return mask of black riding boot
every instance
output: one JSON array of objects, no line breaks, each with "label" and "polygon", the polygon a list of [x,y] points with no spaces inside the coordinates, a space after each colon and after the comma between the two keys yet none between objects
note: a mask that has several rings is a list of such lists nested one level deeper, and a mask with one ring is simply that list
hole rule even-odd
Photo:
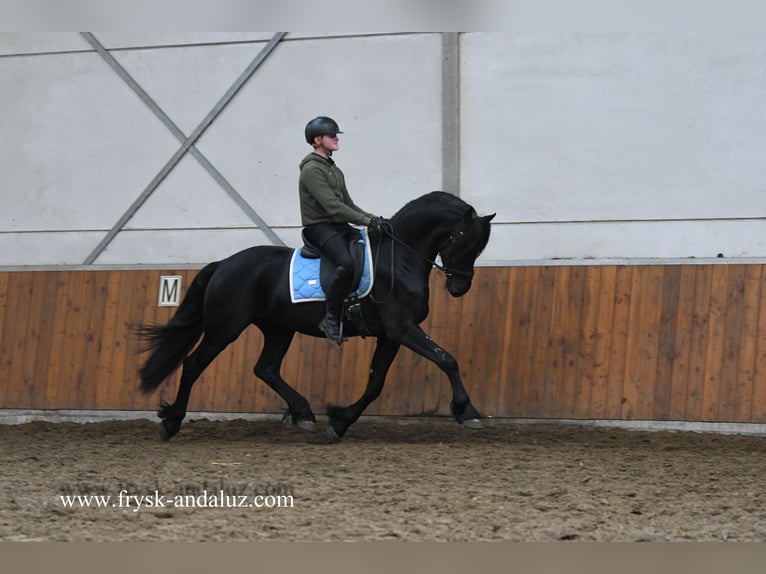
[{"label": "black riding boot", "polygon": [[338,267],[331,285],[328,289],[326,296],[326,313],[319,325],[319,329],[331,340],[340,345],[343,343],[342,328],[342,322],[343,304],[349,287],[348,272],[344,267]]},{"label": "black riding boot", "polygon": [[319,324],[319,329],[330,339],[340,346],[343,342],[342,329],[342,321],[341,316],[342,312],[342,308],[328,302],[325,316]]}]

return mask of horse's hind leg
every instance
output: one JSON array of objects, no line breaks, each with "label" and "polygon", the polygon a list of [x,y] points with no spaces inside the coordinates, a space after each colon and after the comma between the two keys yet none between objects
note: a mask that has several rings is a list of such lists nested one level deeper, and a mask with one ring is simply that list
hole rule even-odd
[{"label": "horse's hind leg", "polygon": [[165,440],[170,440],[178,431],[186,413],[192,386],[204,370],[229,343],[232,339],[221,340],[205,335],[195,350],[184,360],[181,379],[175,402],[171,404],[162,403],[158,415],[162,421],[161,437]]},{"label": "horse's hind leg", "polygon": [[314,432],[316,419],[306,398],[294,389],[281,377],[280,372],[282,362],[294,337],[294,331],[285,328],[271,323],[258,324],[264,335],[264,346],[261,354],[254,368],[255,375],[263,381],[286,401],[288,408],[285,418],[303,430]]}]

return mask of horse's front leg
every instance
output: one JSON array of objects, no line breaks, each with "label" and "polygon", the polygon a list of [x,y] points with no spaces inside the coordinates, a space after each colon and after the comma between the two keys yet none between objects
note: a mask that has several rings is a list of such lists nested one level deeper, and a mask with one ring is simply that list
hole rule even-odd
[{"label": "horse's front leg", "polygon": [[401,345],[382,337],[378,339],[371,364],[370,373],[367,386],[363,395],[359,400],[347,407],[331,406],[327,411],[329,419],[327,432],[331,441],[336,442],[344,435],[349,426],[358,419],[369,404],[373,402],[381,393],[387,373]]},{"label": "horse's front leg", "polygon": [[482,428],[481,418],[478,412],[472,404],[461,380],[458,363],[454,357],[434,342],[419,326],[411,324],[401,331],[400,342],[415,352],[433,362],[446,374],[450,382],[453,394],[451,405],[452,415],[460,423],[467,428],[478,429]]}]

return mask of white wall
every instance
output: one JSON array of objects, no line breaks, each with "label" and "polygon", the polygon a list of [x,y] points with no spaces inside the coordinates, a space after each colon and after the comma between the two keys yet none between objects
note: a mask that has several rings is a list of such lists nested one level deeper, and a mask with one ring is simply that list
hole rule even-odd
[{"label": "white wall", "polygon": [[462,195],[482,206],[497,205],[499,224],[486,257],[497,259],[684,257],[752,257],[766,254],[766,37],[598,34],[483,34],[465,34],[462,47]]},{"label": "white wall", "polygon": [[[461,35],[460,88],[461,195],[482,213],[499,212],[484,262],[598,258],[766,257],[766,35],[509,34],[471,33]],[[289,33],[196,144],[199,149],[288,246],[299,244],[298,163],[309,148],[301,138],[306,120],[323,113],[337,118],[344,132],[336,159],[344,170],[354,199],[367,209],[388,216],[414,196],[442,187],[441,34],[329,35]],[[78,33],[0,33],[0,104],[3,114],[0,148],[0,266],[81,264],[181,144]],[[186,155],[96,261],[97,265],[200,264],[268,239],[192,156]],[[94,33],[94,35],[188,136],[271,37],[269,33]]]},{"label": "white wall", "polygon": [[[197,147],[288,246],[299,244],[300,219],[297,191],[298,163],[310,149],[303,138],[305,122],[318,115],[335,116],[345,133],[335,160],[343,167],[354,201],[369,210],[386,216],[413,197],[441,186],[440,138],[441,35],[421,34],[334,37],[309,35],[285,38],[198,141]],[[0,265],[80,264],[180,147],[177,140],[79,34],[39,35],[0,35],[0,105],[8,112],[0,156],[0,168],[5,176],[0,189]],[[97,260],[95,264],[195,264],[223,257],[243,247],[270,242],[193,157],[186,155]],[[103,33],[95,35],[116,59],[187,135],[191,133],[261,50],[271,34],[233,35],[136,35]]]}]

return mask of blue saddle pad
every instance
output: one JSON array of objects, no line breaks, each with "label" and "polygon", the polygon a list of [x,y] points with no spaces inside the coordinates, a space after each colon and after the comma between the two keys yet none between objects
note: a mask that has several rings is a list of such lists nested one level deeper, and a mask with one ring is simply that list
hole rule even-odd
[{"label": "blue saddle pad", "polygon": [[[302,257],[300,248],[294,250],[291,260],[289,272],[290,276],[290,290],[292,303],[326,301],[326,295],[320,283],[320,259],[309,259]],[[359,229],[362,236],[361,242],[365,245],[363,271],[357,288],[349,297],[363,298],[367,296],[372,289],[374,279],[372,269],[372,255],[367,233],[367,229]]]}]

